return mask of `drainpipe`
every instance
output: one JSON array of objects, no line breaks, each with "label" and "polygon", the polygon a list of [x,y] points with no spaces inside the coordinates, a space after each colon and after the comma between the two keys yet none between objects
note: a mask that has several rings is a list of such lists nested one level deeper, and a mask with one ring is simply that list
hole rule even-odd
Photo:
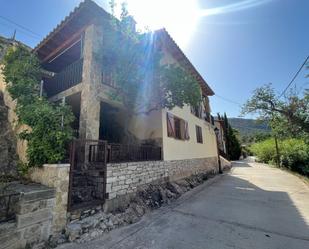
[{"label": "drainpipe", "polygon": [[40,87],[40,98],[42,98],[43,94],[43,90],[44,82],[45,81],[41,80]]},{"label": "drainpipe", "polygon": [[[63,130],[64,126],[64,117],[62,114],[61,119],[61,127]],[[62,106],[66,105],[65,104],[65,97],[63,97],[62,100]]]}]

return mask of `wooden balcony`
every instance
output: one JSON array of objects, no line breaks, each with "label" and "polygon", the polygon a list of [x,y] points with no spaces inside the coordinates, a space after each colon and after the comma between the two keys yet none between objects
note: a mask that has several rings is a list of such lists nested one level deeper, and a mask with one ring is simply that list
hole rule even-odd
[{"label": "wooden balcony", "polygon": [[107,85],[113,88],[116,88],[117,84],[116,86],[115,76],[113,72],[105,70],[103,70],[101,76],[102,84]]},{"label": "wooden balcony", "polygon": [[82,82],[83,60],[84,59],[79,59],[68,66],[58,73],[56,73],[54,77],[45,79],[44,82],[44,88],[46,92],[48,97],[50,97],[70,88],[76,85],[81,82]]}]

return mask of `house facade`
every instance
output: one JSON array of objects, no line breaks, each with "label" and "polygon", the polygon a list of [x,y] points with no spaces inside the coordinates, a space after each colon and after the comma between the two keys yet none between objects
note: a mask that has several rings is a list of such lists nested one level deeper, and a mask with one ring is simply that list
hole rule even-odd
[{"label": "house facade", "polygon": [[[212,90],[187,58],[165,29],[154,32],[163,51],[163,63],[174,64],[182,67],[198,81],[203,101],[197,109],[187,106],[154,111],[147,115],[132,116],[128,124],[130,136],[125,136],[121,133],[124,120],[122,114],[124,110],[122,104],[112,100],[109,93],[117,86],[96,56],[104,44],[105,30],[109,24],[111,16],[100,7],[90,0],[86,0],[77,7],[52,31],[32,50],[37,54],[45,71],[42,81],[43,87],[50,101],[66,103],[71,106],[76,119],[73,125],[76,139],[71,147],[70,164],[54,165],[47,165],[41,169],[36,169],[32,176],[33,180],[56,188],[60,200],[56,208],[61,211],[61,215],[56,217],[57,229],[61,229],[66,210],[70,211],[91,205],[104,204],[110,209],[115,209],[130,198],[141,186],[154,182],[180,179],[199,173],[215,173],[219,171],[217,142],[215,131],[214,121],[210,114],[209,96],[215,95]],[[55,181],[47,179],[51,174],[59,179]]]},{"label": "house facade", "polygon": [[[217,145],[213,122],[210,117],[210,109],[208,97],[214,93],[167,32],[165,29],[154,32],[163,51],[163,63],[174,64],[181,66],[196,78],[200,86],[203,102],[197,111],[187,105],[182,108],[176,107],[171,110],[164,109],[145,115],[132,116],[129,122],[130,138],[124,136],[121,132],[123,123],[122,106],[111,99],[109,94],[118,84],[112,81],[101,62],[96,56],[104,44],[104,32],[109,24],[111,16],[92,1],[84,1],[42,41],[34,49],[42,63],[43,68],[48,72],[43,79],[44,89],[51,101],[65,102],[72,107],[76,120],[74,127],[77,139],[86,141],[84,146],[96,147],[80,160],[89,161],[88,154],[98,153],[98,151],[106,145],[93,145],[94,141],[107,141],[107,153],[106,184],[105,188],[106,198],[110,200],[136,190],[138,186],[160,179],[167,178],[175,179],[188,176],[201,171],[217,171],[218,165]],[[118,171],[118,166],[123,168],[129,167],[127,171]],[[129,164],[139,163],[136,167]],[[77,148],[75,155],[80,154]],[[147,173],[151,167],[151,174]]]}]

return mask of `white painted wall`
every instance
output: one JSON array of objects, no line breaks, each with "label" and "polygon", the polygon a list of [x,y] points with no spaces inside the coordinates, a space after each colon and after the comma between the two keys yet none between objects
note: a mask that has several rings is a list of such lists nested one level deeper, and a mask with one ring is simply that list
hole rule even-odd
[{"label": "white painted wall", "polygon": [[[217,157],[217,148],[215,132],[214,131],[210,124],[202,119],[198,118],[192,114],[189,107],[185,106],[184,108],[175,107],[174,109],[170,110],[163,110],[162,113],[163,149],[164,160],[178,160],[194,158],[198,158]],[[167,136],[167,126],[166,113],[169,112],[176,116],[185,120],[188,122],[190,140],[180,140],[173,138]],[[202,128],[203,143],[197,143],[196,136],[196,124]]]}]

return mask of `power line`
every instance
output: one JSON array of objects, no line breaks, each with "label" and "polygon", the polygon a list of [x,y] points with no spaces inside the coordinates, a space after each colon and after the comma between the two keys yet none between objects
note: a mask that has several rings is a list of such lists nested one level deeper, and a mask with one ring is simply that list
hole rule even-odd
[{"label": "power line", "polygon": [[217,94],[213,95],[215,96],[222,99],[226,101],[234,104],[240,106],[241,106],[243,105],[237,102],[224,97]]},{"label": "power line", "polygon": [[5,17],[0,15],[0,18],[15,25],[20,28],[32,34],[33,35],[37,36],[39,38],[43,37],[39,34],[26,27],[11,20]]},{"label": "power line", "polygon": [[[33,38],[34,39],[39,40],[42,38],[38,38],[38,37],[23,31],[23,30],[15,28],[14,29],[19,31],[21,33],[28,36],[29,37]],[[5,23],[0,22],[0,25],[6,26],[7,27],[11,29],[12,29],[12,26],[9,25]]]},{"label": "power line", "polygon": [[284,90],[279,97],[280,98],[282,97],[294,81],[297,77],[299,73],[300,73],[302,69],[306,64],[309,58],[309,56],[307,56],[307,57],[303,63],[294,76],[287,86]]}]

